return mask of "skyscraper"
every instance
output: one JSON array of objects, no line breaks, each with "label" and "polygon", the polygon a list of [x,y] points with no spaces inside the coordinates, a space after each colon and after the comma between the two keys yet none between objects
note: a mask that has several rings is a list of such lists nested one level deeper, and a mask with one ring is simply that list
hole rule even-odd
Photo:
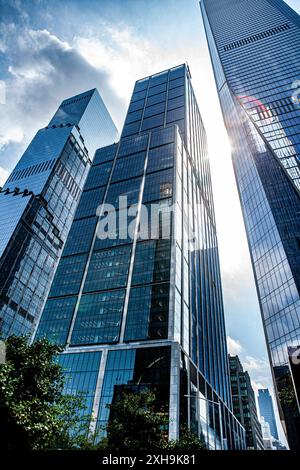
[{"label": "skyscraper", "polygon": [[117,131],[107,110],[98,92],[94,89],[63,101],[47,127],[39,130],[6,182],[0,193],[0,334],[5,337],[11,334],[28,334],[32,332],[46,300],[56,267],[74,215],[96,147],[114,142],[118,137]]},{"label": "skyscraper", "polygon": [[[299,344],[300,330],[300,204],[299,196],[300,112],[296,89],[299,77],[300,49],[300,18],[283,0],[202,0],[200,4],[220,101],[224,119],[232,145],[232,159],[244,218],[271,365],[278,399],[289,380],[288,347]],[[281,419],[285,415],[285,424],[291,447],[300,447],[299,436],[297,438],[297,412],[287,410],[286,404],[282,402],[280,407]]]},{"label": "skyscraper", "polygon": [[272,437],[269,424],[262,416],[261,421],[261,423],[262,433],[264,445],[265,450],[274,450],[273,448],[272,441]]},{"label": "skyscraper", "polygon": [[272,398],[270,394],[268,389],[259,389],[258,394],[258,400],[260,415],[262,417],[264,417],[265,421],[269,424],[270,428],[271,435],[277,440],[279,439],[278,434],[274,411]]},{"label": "skyscraper", "polygon": [[[191,83],[190,71],[185,64],[136,81],[123,129],[120,142],[97,150],[37,332],[36,339],[45,336],[65,346],[65,351],[59,358],[69,377],[68,391],[85,392],[87,409],[95,419],[91,427],[107,424],[109,417],[108,407],[121,386],[147,386],[156,388],[158,401],[169,415],[169,438],[178,438],[180,423],[186,423],[213,448],[244,448],[244,430],[232,413],[223,306],[213,200],[205,132]],[[110,238],[103,237],[103,227],[109,232]]]},{"label": "skyscraper", "polygon": [[247,449],[252,450],[264,450],[264,445],[261,426],[258,417],[254,392],[251,383],[250,377],[247,371],[244,371],[238,356],[229,356],[230,375],[231,383],[231,388],[233,404],[233,411],[235,415],[244,427],[246,432],[246,439]]}]

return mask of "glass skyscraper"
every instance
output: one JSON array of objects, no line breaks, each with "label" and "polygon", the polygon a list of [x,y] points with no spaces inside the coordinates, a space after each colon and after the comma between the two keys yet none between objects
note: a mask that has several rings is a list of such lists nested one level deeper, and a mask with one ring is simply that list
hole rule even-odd
[{"label": "glass skyscraper", "polygon": [[[256,282],[265,332],[277,395],[289,384],[288,347],[299,344],[300,330],[300,205],[299,194],[300,122],[300,105],[297,101],[295,94],[300,71],[300,18],[283,0],[202,0],[200,4],[220,101],[225,122],[232,145],[232,156]],[[296,410],[290,411],[285,402],[281,401],[280,413],[285,415],[285,423],[291,448],[299,447],[299,415]]]},{"label": "glass skyscraper", "polygon": [[94,89],[63,101],[47,127],[39,130],[6,182],[0,192],[0,330],[2,337],[14,334],[28,334],[32,333],[46,300],[56,267],[72,222],[74,215],[95,151],[99,146],[114,142],[118,139],[118,133],[106,108],[97,90]]},{"label": "glass skyscraper", "polygon": [[244,371],[238,356],[229,356],[229,361],[231,386],[233,405],[233,412],[238,419],[245,428],[246,434],[246,442],[248,450],[264,450],[264,445],[261,426],[258,417],[254,392],[251,383],[251,379],[247,371]]},{"label": "glass skyscraper", "polygon": [[272,398],[270,394],[268,389],[259,389],[258,392],[258,401],[260,416],[264,417],[265,421],[269,423],[271,435],[276,439],[278,440],[279,439],[278,434],[274,411]]},{"label": "glass skyscraper", "polygon": [[[64,346],[65,352],[59,357],[68,377],[67,390],[72,393],[85,392],[87,411],[93,415],[92,429],[109,421],[109,405],[121,386],[145,386],[156,389],[158,406],[162,405],[169,418],[169,438],[178,438],[180,423],[186,423],[214,449],[226,448],[240,449],[245,447],[244,430],[232,412],[221,283],[213,201],[205,132],[191,83],[190,71],[185,64],[136,82],[119,143],[103,147],[97,150],[35,337],[46,337]],[[109,239],[99,235],[106,221],[113,223]]]}]

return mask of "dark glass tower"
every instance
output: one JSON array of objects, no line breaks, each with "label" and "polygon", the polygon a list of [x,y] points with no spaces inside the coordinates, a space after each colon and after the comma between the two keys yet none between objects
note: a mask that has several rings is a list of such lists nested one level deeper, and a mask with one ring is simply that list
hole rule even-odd
[{"label": "dark glass tower", "polygon": [[[148,386],[157,389],[158,406],[163,405],[169,416],[169,438],[178,438],[180,423],[186,422],[199,436],[203,436],[210,448],[244,448],[244,430],[232,413],[221,284],[213,202],[205,132],[193,91],[188,66],[182,65],[136,82],[124,126],[120,142],[97,150],[53,284],[35,338],[46,336],[66,347],[60,359],[70,377],[68,390],[85,392],[88,410],[95,418],[92,427],[106,424],[109,418],[107,404],[111,403],[120,386]],[[112,238],[100,238],[101,227],[106,220],[113,220],[117,216]],[[150,223],[149,209],[157,211],[156,223]],[[98,206],[105,201],[105,210]],[[118,206],[122,195],[122,207]]]},{"label": "dark glass tower", "polygon": [[258,402],[260,414],[261,417],[264,417],[265,421],[269,423],[271,434],[277,441],[279,439],[278,434],[274,411],[272,398],[270,394],[268,389],[259,389],[258,394]]},{"label": "dark glass tower", "polygon": [[[300,20],[298,15],[281,0],[202,0],[200,4],[219,96],[225,122],[232,145],[232,156],[252,261],[275,386],[278,397],[289,381],[288,346],[299,345],[300,331],[300,207],[299,190],[300,126],[300,107],[295,99],[295,84],[299,77],[300,53]],[[281,403],[281,417],[285,412],[285,423],[291,447],[300,446],[296,428],[300,425],[297,411],[287,410],[286,404]]]},{"label": "dark glass tower", "polygon": [[246,434],[246,442],[248,450],[264,450],[264,445],[261,426],[258,418],[256,405],[255,396],[251,383],[250,377],[247,371],[244,371],[238,356],[229,356],[230,375],[233,406],[233,412],[238,419],[245,428]]},{"label": "dark glass tower", "polygon": [[115,141],[118,137],[117,131],[107,110],[98,92],[94,89],[63,101],[48,126],[39,130],[13,171],[0,192],[0,334],[5,337],[11,334],[27,334],[31,333],[44,306],[58,261],[72,222],[74,215],[95,151],[98,147]]}]

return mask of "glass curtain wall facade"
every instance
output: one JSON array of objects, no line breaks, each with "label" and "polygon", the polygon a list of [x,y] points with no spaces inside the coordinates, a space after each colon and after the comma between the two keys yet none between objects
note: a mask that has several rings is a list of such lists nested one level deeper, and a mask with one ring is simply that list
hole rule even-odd
[{"label": "glass curtain wall facade", "polygon": [[268,389],[259,389],[258,392],[258,402],[260,414],[261,417],[264,417],[265,421],[269,423],[271,434],[277,441],[279,439],[274,411],[272,398]]},{"label": "glass curtain wall facade", "polygon": [[60,255],[69,231],[80,196],[96,149],[101,145],[105,145],[118,139],[117,131],[107,110],[98,92],[94,89],[63,101],[47,127],[39,130],[6,182],[0,192],[0,331],[3,338],[9,335],[32,334],[45,303]]},{"label": "glass curtain wall facade", "polygon": [[[218,92],[224,119],[232,145],[232,159],[243,213],[269,354],[277,396],[289,381],[288,347],[299,343],[300,331],[300,214],[299,191],[300,123],[300,107],[295,98],[294,88],[300,74],[300,20],[298,15],[281,0],[202,0],[200,4]],[[281,402],[280,413],[288,434],[290,447],[299,447],[299,413],[290,410]]]},{"label": "glass curtain wall facade", "polygon": [[[232,413],[223,306],[213,202],[205,132],[193,91],[188,66],[182,65],[136,82],[125,121],[120,142],[97,150],[37,332],[36,338],[46,336],[66,347],[60,361],[69,363],[71,357],[80,357],[83,362],[87,354],[93,353],[95,364],[99,364],[98,379],[86,387],[74,382],[74,392],[86,391],[95,421],[92,427],[107,424],[109,417],[107,405],[111,403],[121,386],[156,388],[158,406],[163,405],[169,416],[169,438],[178,438],[180,423],[186,423],[207,442],[209,448],[244,448],[244,430]],[[114,238],[100,238],[99,232],[102,222],[115,215]],[[98,207],[103,201],[106,205],[105,214]],[[189,243],[193,233],[196,244]],[[153,208],[158,216],[152,220]],[[120,195],[123,202],[119,207]]]},{"label": "glass curtain wall facade", "polygon": [[238,356],[229,356],[230,375],[233,406],[233,412],[238,419],[245,428],[246,434],[246,442],[248,450],[264,450],[264,445],[261,426],[258,417],[255,399],[255,395],[252,386],[250,377],[247,371],[244,371]]}]

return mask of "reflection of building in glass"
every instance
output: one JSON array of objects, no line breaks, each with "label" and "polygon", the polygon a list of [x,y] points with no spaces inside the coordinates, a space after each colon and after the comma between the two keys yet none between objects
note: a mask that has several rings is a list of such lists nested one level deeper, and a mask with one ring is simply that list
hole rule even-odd
[{"label": "reflection of building in glass", "polygon": [[[300,17],[281,0],[201,0],[200,4],[215,75],[216,83],[225,123],[231,142],[233,163],[240,197],[269,353],[275,384],[277,399],[281,393],[288,367],[287,346],[299,345],[300,331],[300,177],[299,167],[300,151],[300,108],[294,105],[292,84],[299,78],[300,48]],[[300,443],[294,413],[290,413],[286,407],[280,407],[281,418],[287,431],[290,447],[299,449]]]},{"label": "reflection of building in glass", "polygon": [[246,433],[246,439],[247,449],[252,450],[263,450],[264,448],[261,426],[258,418],[255,399],[255,395],[251,384],[251,380],[247,371],[244,371],[238,356],[229,356],[230,375],[231,383],[231,389],[233,405],[233,411],[238,420],[239,420],[245,429]]},{"label": "reflection of building in glass", "polygon": [[[136,82],[126,118],[120,142],[97,150],[39,326],[36,337],[47,336],[65,346],[65,352],[60,359],[67,369],[79,375],[80,379],[73,380],[73,390],[86,389],[91,409],[98,425],[105,425],[109,417],[109,410],[106,405],[110,404],[119,385],[150,384],[158,391],[158,401],[170,415],[169,438],[178,438],[180,423],[185,422],[200,436],[204,438],[210,448],[244,448],[244,430],[232,412],[222,296],[212,191],[205,133],[191,84],[188,66],[182,65]],[[141,237],[138,231],[139,218],[145,207],[150,209],[154,203],[164,215],[158,218],[158,238]],[[115,206],[119,209],[115,231],[117,238],[103,239],[98,237],[99,227]],[[119,196],[127,196],[127,205],[137,204],[138,221],[134,211],[126,217],[126,206],[119,208]],[[103,202],[109,204],[107,213],[96,216],[96,208]],[[135,229],[133,239],[122,233],[128,224]],[[196,238],[195,249],[187,242],[193,232]],[[99,374],[90,379],[89,371]],[[164,238],[161,234],[170,232],[171,236]]]},{"label": "reflection of building in glass", "polygon": [[0,307],[1,335],[6,336],[12,334],[27,334],[31,332],[44,305],[61,251],[67,236],[84,183],[96,148],[117,140],[117,131],[98,92],[95,89],[63,101],[48,126],[39,130],[6,182],[0,193]]}]

